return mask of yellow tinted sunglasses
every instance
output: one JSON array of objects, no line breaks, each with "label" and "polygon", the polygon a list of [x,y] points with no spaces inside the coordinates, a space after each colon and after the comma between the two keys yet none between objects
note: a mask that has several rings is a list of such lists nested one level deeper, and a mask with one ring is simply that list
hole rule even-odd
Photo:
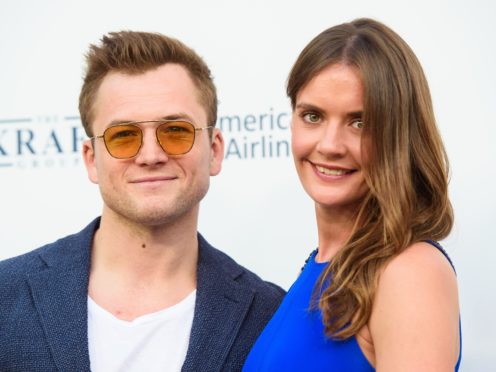
[{"label": "yellow tinted sunglasses", "polygon": [[91,137],[92,140],[99,138],[103,138],[107,150],[112,157],[119,159],[127,159],[132,158],[137,155],[143,143],[143,132],[141,128],[138,124],[147,123],[160,123],[156,128],[156,137],[157,141],[165,153],[169,155],[182,155],[188,153],[193,146],[195,140],[196,132],[212,128],[211,126],[197,128],[190,122],[183,120],[149,120],[145,121],[136,121],[117,124],[107,128],[102,135]]}]

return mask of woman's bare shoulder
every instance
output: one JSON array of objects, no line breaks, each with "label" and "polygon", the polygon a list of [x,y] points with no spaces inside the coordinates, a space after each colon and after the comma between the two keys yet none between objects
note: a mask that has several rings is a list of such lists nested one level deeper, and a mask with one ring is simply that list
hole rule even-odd
[{"label": "woman's bare shoulder", "polygon": [[377,367],[383,367],[387,370],[396,368],[406,371],[411,369],[404,369],[406,365],[425,370],[452,370],[458,357],[459,339],[459,320],[458,293],[455,273],[449,261],[439,249],[426,242],[419,242],[412,245],[388,262],[383,269],[379,278],[369,325],[376,353]]},{"label": "woman's bare shoulder", "polygon": [[386,283],[390,281],[396,282],[403,279],[408,280],[414,279],[416,282],[431,279],[444,279],[456,282],[455,274],[454,270],[446,256],[437,248],[428,242],[418,242],[413,244],[396,256],[386,264],[381,275],[381,281]]}]

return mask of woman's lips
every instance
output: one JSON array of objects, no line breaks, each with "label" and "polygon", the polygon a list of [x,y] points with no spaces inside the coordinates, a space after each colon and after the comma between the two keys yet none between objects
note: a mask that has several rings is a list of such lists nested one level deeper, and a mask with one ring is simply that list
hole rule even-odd
[{"label": "woman's lips", "polygon": [[354,172],[354,170],[345,169],[339,168],[329,168],[318,165],[315,165],[315,167],[319,173],[321,173],[327,175],[332,175],[339,176],[347,174]]},{"label": "woman's lips", "polygon": [[329,165],[317,164],[310,161],[309,162],[317,175],[323,179],[334,180],[345,178],[356,172],[356,169],[352,169],[343,167],[336,165]]}]

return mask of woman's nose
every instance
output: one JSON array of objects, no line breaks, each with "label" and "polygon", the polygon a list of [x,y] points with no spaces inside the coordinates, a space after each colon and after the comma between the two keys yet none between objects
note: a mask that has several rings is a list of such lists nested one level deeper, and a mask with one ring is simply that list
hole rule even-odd
[{"label": "woman's nose", "polygon": [[322,135],[317,145],[317,151],[327,156],[338,155],[343,155],[346,151],[346,135],[342,126],[337,123],[331,122],[324,126],[323,130]]}]

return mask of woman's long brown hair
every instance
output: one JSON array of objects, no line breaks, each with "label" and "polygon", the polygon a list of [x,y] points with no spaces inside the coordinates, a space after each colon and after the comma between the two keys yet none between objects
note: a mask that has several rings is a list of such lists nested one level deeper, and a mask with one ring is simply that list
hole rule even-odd
[{"label": "woman's long brown hair", "polygon": [[[420,64],[409,46],[393,31],[381,23],[370,19],[357,20],[327,29],[311,41],[300,54],[288,78],[287,92],[294,110],[298,92],[325,67],[337,63],[356,67],[360,73],[364,86],[364,95],[362,151],[367,151],[367,162],[364,166],[365,179],[369,188],[368,193],[357,210],[352,233],[342,249],[334,256],[317,284],[315,293],[319,293],[318,305],[322,311],[327,336],[339,339],[346,339],[356,334],[369,321],[375,291],[381,270],[387,262],[414,243],[430,239],[441,240],[449,234],[453,224],[453,212],[448,196],[449,165],[444,147],[436,125],[428,85]],[[326,288],[322,283],[331,283]]]}]

